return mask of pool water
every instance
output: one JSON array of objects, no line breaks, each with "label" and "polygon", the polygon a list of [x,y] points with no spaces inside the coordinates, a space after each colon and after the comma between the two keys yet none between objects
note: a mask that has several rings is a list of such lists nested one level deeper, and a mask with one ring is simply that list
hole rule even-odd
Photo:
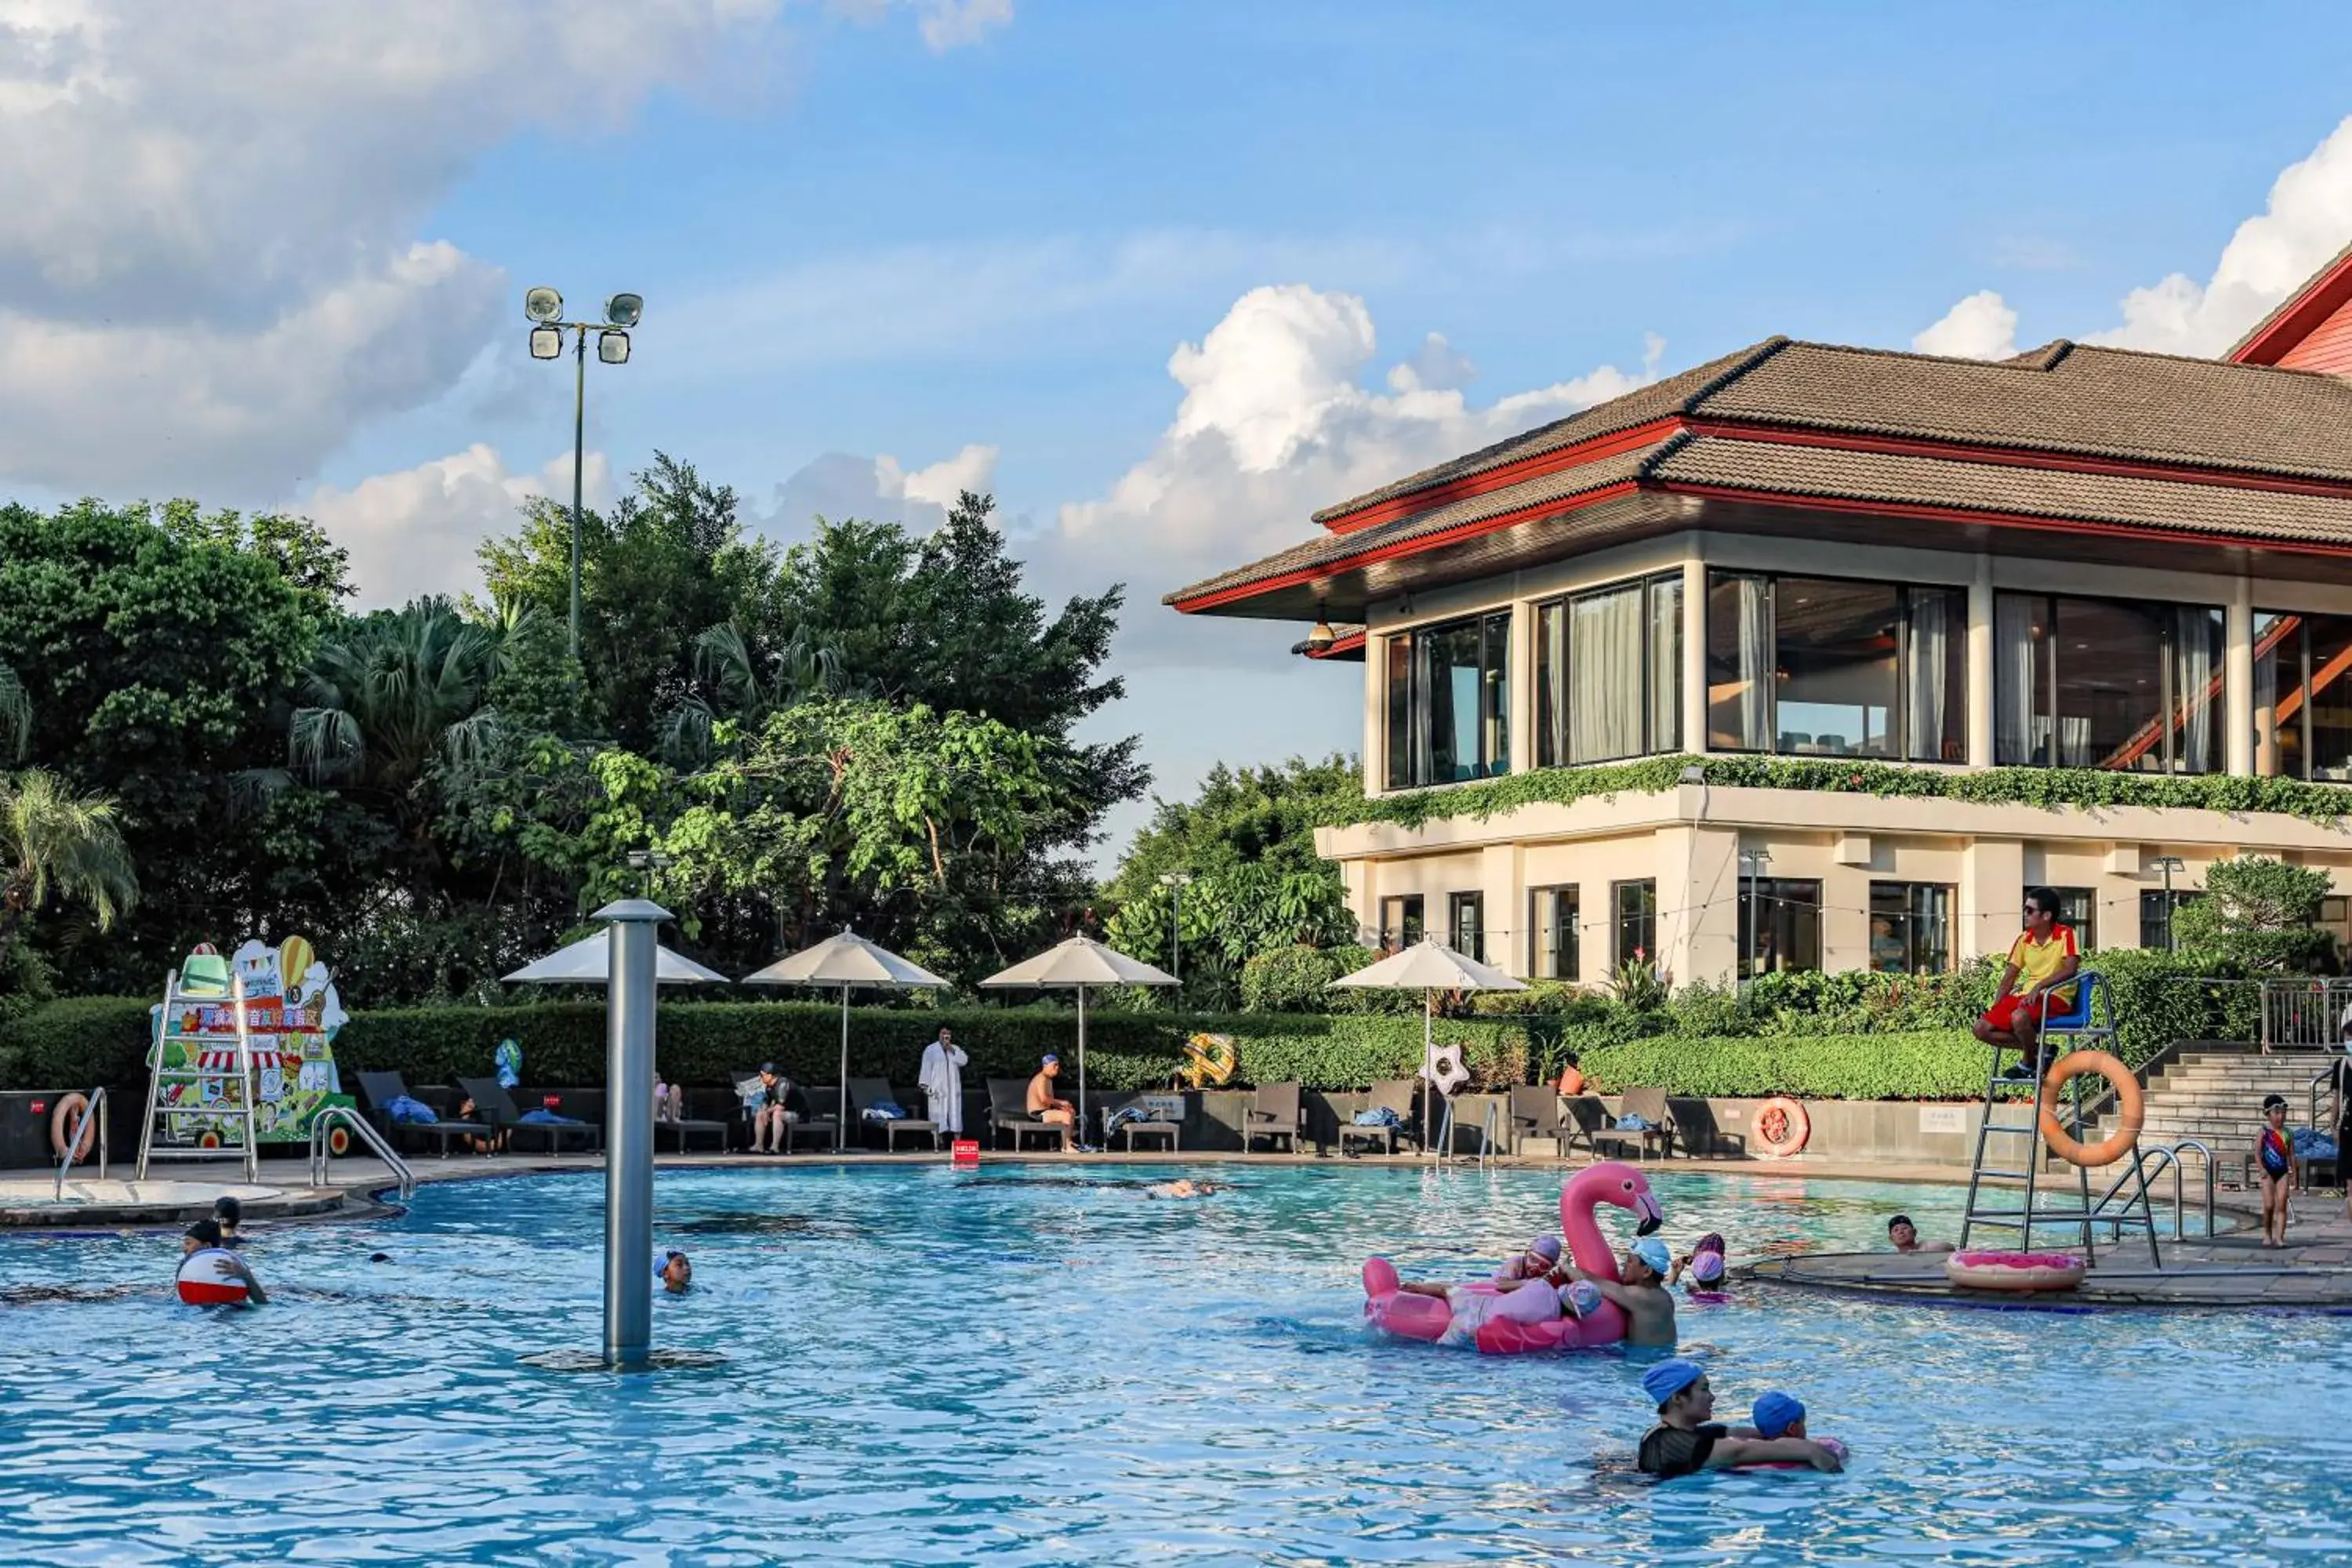
[{"label": "pool water", "polygon": [[[1764,1291],[1682,1312],[1731,1420],[1768,1387],[1794,1391],[1854,1453],[1848,1474],[1720,1474],[1656,1485],[1632,1472],[1632,1445],[1650,1420],[1633,1353],[1504,1359],[1369,1338],[1360,1324],[1361,1258],[1384,1250],[1414,1273],[1475,1273],[1556,1222],[1556,1175],[1318,1165],[1199,1171],[1234,1186],[1192,1204],[1143,1201],[1139,1185],[1177,1167],[805,1168],[662,1173],[657,1241],[691,1253],[697,1289],[656,1302],[656,1344],[725,1357],[715,1368],[632,1375],[551,1371],[528,1358],[598,1343],[602,1182],[592,1174],[529,1177],[429,1186],[396,1218],[260,1230],[247,1255],[279,1300],[256,1312],[205,1312],[170,1299],[173,1237],[0,1237],[0,1557],[12,1563],[319,1562],[550,1563],[2143,1563],[2350,1561],[2352,1322],[2334,1318],[1942,1310]],[[1932,1237],[1956,1231],[1956,1190],[1800,1179],[1653,1173],[1673,1246],[1719,1229],[1738,1258],[1778,1247],[1875,1245],[1899,1208]],[[1603,1228],[1623,1240],[1631,1216],[1603,1207]]]}]

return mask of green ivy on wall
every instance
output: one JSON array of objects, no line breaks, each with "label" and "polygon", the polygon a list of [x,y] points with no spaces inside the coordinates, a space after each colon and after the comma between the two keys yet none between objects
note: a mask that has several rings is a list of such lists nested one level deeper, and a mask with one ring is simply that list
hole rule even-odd
[{"label": "green ivy on wall", "polygon": [[1660,793],[1675,787],[1686,769],[1696,767],[1708,785],[1933,798],[2048,807],[2185,807],[2236,814],[2262,812],[2327,824],[2352,815],[2352,787],[2227,774],[2158,775],[2097,770],[2008,767],[1960,772],[1850,759],[1671,755],[1597,766],[1540,769],[1475,784],[1345,802],[1328,816],[1330,826],[1379,822],[1417,828],[1431,821],[1461,818],[1483,821],[1528,805],[1568,805],[1587,797]]}]

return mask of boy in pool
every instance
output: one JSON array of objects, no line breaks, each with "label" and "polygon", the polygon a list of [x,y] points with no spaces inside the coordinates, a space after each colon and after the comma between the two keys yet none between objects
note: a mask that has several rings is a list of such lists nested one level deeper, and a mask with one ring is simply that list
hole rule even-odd
[{"label": "boy in pool", "polygon": [[184,1235],[182,1251],[184,1258],[200,1252],[215,1252],[215,1271],[220,1279],[240,1281],[247,1290],[247,1305],[268,1304],[268,1296],[247,1265],[234,1252],[226,1249],[220,1227],[215,1220],[205,1219],[192,1224]]},{"label": "boy in pool", "polygon": [[2294,1156],[2293,1142],[2284,1130],[2288,1105],[2284,1097],[2273,1093],[2264,1098],[2263,1110],[2266,1125],[2257,1138],[2255,1151],[2260,1168],[2260,1191],[2263,1234],[2262,1245],[2266,1249],[2285,1247]]},{"label": "boy in pool", "polygon": [[1801,1402],[1780,1391],[1770,1391],[1759,1397],[1752,1409],[1752,1423],[1758,1435],[1763,1438],[1806,1437],[1806,1411]]},{"label": "boy in pool", "polygon": [[1887,1221],[1887,1231],[1890,1243],[1898,1253],[1948,1252],[1953,1250],[1953,1245],[1947,1242],[1925,1243],[1920,1240],[1915,1224],[1907,1215],[1897,1214]]},{"label": "boy in pool", "polygon": [[667,1293],[685,1294],[692,1283],[691,1265],[684,1252],[672,1249],[665,1252],[656,1273]]},{"label": "boy in pool", "polygon": [[1143,1190],[1145,1199],[1189,1199],[1207,1196],[1223,1189],[1220,1184],[1186,1177],[1165,1183],[1152,1184]]},{"label": "boy in pool", "polygon": [[1655,1237],[1643,1237],[1633,1243],[1620,1259],[1620,1281],[1600,1279],[1566,1263],[1559,1272],[1572,1279],[1592,1283],[1604,1299],[1617,1305],[1626,1317],[1626,1344],[1672,1347],[1677,1342],[1675,1300],[1663,1286],[1673,1262],[1664,1243]]},{"label": "boy in pool", "polygon": [[233,1195],[224,1194],[215,1201],[213,1219],[221,1236],[223,1245],[233,1247],[240,1241],[241,1208],[240,1201]]},{"label": "boy in pool", "polygon": [[1694,1474],[1703,1469],[1776,1463],[1805,1464],[1828,1474],[1842,1470],[1842,1462],[1830,1449],[1800,1436],[1764,1436],[1758,1428],[1709,1423],[1715,1402],[1705,1373],[1696,1363],[1674,1358],[1652,1365],[1643,1375],[1643,1389],[1657,1405],[1658,1422],[1640,1441],[1638,1462],[1641,1471],[1664,1479]]}]

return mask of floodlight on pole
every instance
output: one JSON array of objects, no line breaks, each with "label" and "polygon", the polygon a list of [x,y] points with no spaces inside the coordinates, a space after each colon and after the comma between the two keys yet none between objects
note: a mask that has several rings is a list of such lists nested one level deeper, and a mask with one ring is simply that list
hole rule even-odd
[{"label": "floodlight on pole", "polygon": [[540,285],[525,290],[524,313],[532,325],[529,339],[531,358],[541,360],[561,358],[563,332],[572,331],[575,370],[574,473],[570,581],[569,650],[575,663],[581,653],[581,595],[584,458],[584,370],[589,332],[597,333],[597,360],[605,364],[625,364],[631,357],[630,330],[643,320],[643,296],[629,291],[612,294],[604,300],[603,322],[565,321],[562,296],[556,289]]}]

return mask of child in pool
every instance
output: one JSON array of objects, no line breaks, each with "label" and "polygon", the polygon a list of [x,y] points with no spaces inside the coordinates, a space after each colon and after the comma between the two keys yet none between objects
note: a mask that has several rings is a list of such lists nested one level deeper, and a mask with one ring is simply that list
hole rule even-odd
[{"label": "child in pool", "polygon": [[[1570,1295],[1576,1286],[1555,1287],[1538,1279],[1512,1288],[1488,1291],[1460,1284],[1447,1288],[1445,1296],[1452,1316],[1438,1343],[1454,1346],[1475,1345],[1476,1331],[1488,1321],[1504,1321],[1530,1324],[1552,1321],[1565,1316],[1579,1316]],[[1591,1299],[1597,1304],[1597,1291]]]},{"label": "child in pool", "polygon": [[1719,1233],[1708,1233],[1701,1237],[1690,1251],[1675,1258],[1666,1282],[1670,1286],[1681,1281],[1686,1271],[1690,1277],[1692,1293],[1719,1290],[1726,1275],[1725,1241]]},{"label": "child in pool", "polygon": [[2262,1105],[2266,1125],[2257,1138],[2255,1152],[2260,1167],[2260,1185],[2264,1248],[2285,1247],[2290,1197],[2294,1162],[2294,1145],[2284,1128],[2288,1104],[2281,1095],[2266,1096]]},{"label": "child in pool", "polygon": [[1757,1399],[1752,1409],[1752,1423],[1756,1434],[1761,1438],[1806,1437],[1806,1412],[1803,1404],[1793,1396],[1779,1391],[1769,1391]]},{"label": "child in pool", "polygon": [[1555,1270],[1560,1259],[1562,1249],[1561,1238],[1555,1236],[1543,1236],[1533,1239],[1521,1254],[1505,1262],[1492,1277],[1497,1285],[1547,1277]]}]

